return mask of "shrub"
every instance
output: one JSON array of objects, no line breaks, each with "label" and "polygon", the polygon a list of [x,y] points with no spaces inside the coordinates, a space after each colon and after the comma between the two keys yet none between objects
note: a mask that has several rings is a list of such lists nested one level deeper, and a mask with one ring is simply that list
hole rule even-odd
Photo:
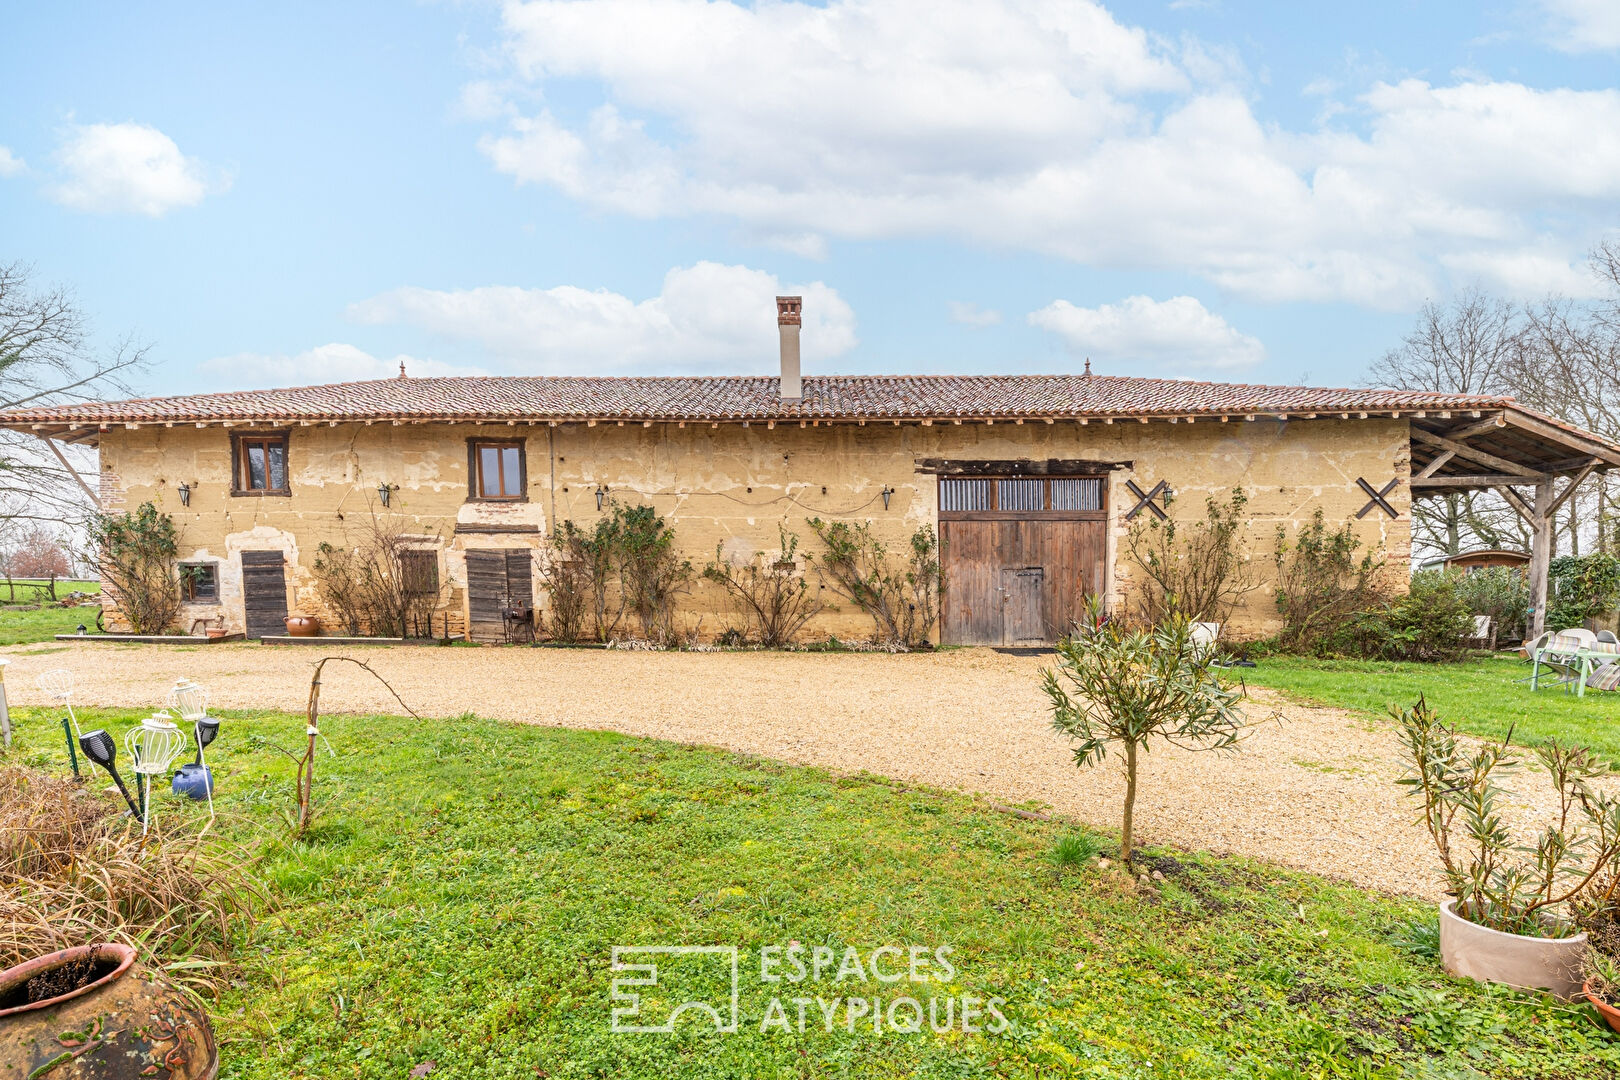
[{"label": "shrub", "polygon": [[1147,751],[1155,739],[1193,750],[1233,750],[1245,721],[1238,708],[1239,692],[1225,687],[1212,671],[1215,650],[1201,648],[1193,641],[1190,622],[1183,617],[1174,617],[1157,628],[1131,630],[1109,623],[1083,639],[1065,638],[1057,645],[1057,666],[1043,673],[1043,687],[1051,703],[1054,729],[1072,740],[1076,766],[1088,767],[1102,762],[1111,744],[1124,754],[1126,785],[1123,803],[1121,857],[1129,866],[1133,852],[1133,818],[1139,753]]},{"label": "shrub", "polygon": [[915,648],[927,644],[938,617],[939,596],[943,589],[939,541],[932,527],[924,524],[911,534],[906,562],[901,566],[893,565],[886,546],[875,537],[868,523],[812,519],[807,522],[828,549],[821,558],[823,572],[837,594],[850,601],[873,619],[876,639]]},{"label": "shrub", "polygon": [[1457,575],[1431,570],[1414,574],[1408,592],[1353,616],[1342,635],[1328,635],[1324,642],[1333,648],[1362,658],[1435,662],[1460,660],[1465,653],[1465,638],[1472,633],[1472,614],[1459,591]]},{"label": "shrub", "polygon": [[348,634],[384,637],[431,637],[431,620],[439,595],[436,548],[440,537],[408,534],[399,519],[381,519],[374,512],[367,527],[356,542],[345,549],[324,541],[318,545],[312,569],[325,604],[341,620]]},{"label": "shrub", "polygon": [[1278,525],[1274,558],[1276,566],[1275,601],[1284,625],[1276,640],[1279,648],[1284,652],[1316,653],[1322,651],[1329,637],[1341,628],[1353,614],[1365,609],[1376,596],[1376,576],[1383,563],[1370,552],[1355,557],[1360,544],[1350,523],[1334,531],[1326,526],[1322,509],[1318,509],[1290,543],[1285,526]]},{"label": "shrub", "polygon": [[674,548],[674,531],[652,507],[643,505],[625,507],[615,504],[611,520],[624,603],[635,614],[645,639],[664,645],[675,643],[674,610],[676,599],[689,587],[693,572],[692,562],[679,557]]},{"label": "shrub", "polygon": [[1526,622],[1530,599],[1527,579],[1522,569],[1514,567],[1487,567],[1458,575],[1456,579],[1457,593],[1472,614],[1489,616],[1493,619],[1498,640],[1523,639],[1526,629]]},{"label": "shrub", "polygon": [[792,641],[800,629],[825,606],[811,593],[807,577],[798,571],[797,560],[799,537],[779,525],[779,551],[766,562],[758,556],[739,567],[724,558],[718,545],[715,558],[703,571],[703,577],[722,586],[738,611],[749,623],[765,647],[776,648]]},{"label": "shrub", "polygon": [[1558,795],[1557,813],[1531,845],[1517,845],[1501,818],[1501,807],[1512,795],[1496,783],[1496,776],[1519,766],[1506,738],[1469,752],[1453,728],[1442,721],[1421,696],[1410,710],[1393,710],[1409,772],[1400,781],[1423,806],[1421,818],[1436,845],[1449,894],[1457,898],[1457,915],[1493,929],[1528,936],[1561,936],[1566,923],[1545,916],[1590,914],[1602,900],[1601,891],[1620,856],[1620,802],[1593,784],[1608,775],[1608,766],[1585,747],[1567,747],[1553,740],[1532,750]]},{"label": "shrub", "polygon": [[[603,609],[595,606],[596,589],[593,569],[597,565],[589,548],[592,538],[570,520],[565,520],[554,529],[549,538],[550,556],[541,570],[541,583],[548,597],[547,629],[553,639],[565,643],[576,643],[584,637],[588,619]],[[611,564],[610,560],[602,569],[601,580],[605,583]],[[602,591],[604,606],[606,587]]]},{"label": "shrub", "polygon": [[128,943],[163,962],[199,955],[218,959],[225,955],[230,920],[251,915],[252,890],[243,873],[245,859],[214,841],[205,843],[201,830],[172,823],[143,837],[139,822],[121,814],[121,804],[88,786],[23,767],[0,768],[0,970],[53,950],[100,940]]},{"label": "shrub", "polygon": [[1126,537],[1127,550],[1146,575],[1143,587],[1136,592],[1137,615],[1145,624],[1156,625],[1178,611],[1192,619],[1225,623],[1241,597],[1257,586],[1248,564],[1245,509],[1248,500],[1241,488],[1234,488],[1226,502],[1208,497],[1204,519],[1181,522],[1174,518],[1162,521],[1152,514],[1142,514],[1132,525]]},{"label": "shrub", "polygon": [[152,502],[146,502],[135,510],[121,513],[98,513],[92,517],[89,529],[97,570],[135,634],[160,634],[172,624],[182,603],[175,563],[180,537],[170,516],[159,511]]},{"label": "shrub", "polygon": [[1549,609],[1546,625],[1549,630],[1583,626],[1588,619],[1601,619],[1612,615],[1620,595],[1620,559],[1604,553],[1595,553],[1587,556],[1563,556],[1552,560],[1549,567]]},{"label": "shrub", "polygon": [[1062,837],[1056,842],[1052,855],[1052,861],[1059,874],[1065,870],[1083,868],[1102,852],[1104,845],[1101,840],[1086,833],[1073,833]]}]

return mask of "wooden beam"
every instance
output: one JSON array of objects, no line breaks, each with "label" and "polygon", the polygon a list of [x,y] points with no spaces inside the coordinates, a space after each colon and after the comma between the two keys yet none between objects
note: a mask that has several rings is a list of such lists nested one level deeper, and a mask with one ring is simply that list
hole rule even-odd
[{"label": "wooden beam", "polygon": [[1413,479],[1420,479],[1430,477],[1448,462],[1457,455],[1455,451],[1447,449],[1443,451],[1418,473],[1414,475]]},{"label": "wooden beam", "polygon": [[1605,444],[1578,433],[1524,414],[1514,412],[1506,414],[1508,423],[1518,429],[1578,451],[1596,456],[1611,465],[1620,465],[1620,452]]},{"label": "wooden beam", "polygon": [[1518,515],[1528,524],[1534,525],[1534,512],[1532,506],[1515,490],[1506,486],[1502,486],[1495,489]]},{"label": "wooden beam", "polygon": [[96,492],[91,489],[80,474],[70,463],[60,449],[50,437],[41,436],[42,440],[64,468],[78,484],[90,500],[92,505],[99,509],[99,498]]},{"label": "wooden beam", "polygon": [[1474,423],[1448,432],[1447,437],[1454,440],[1461,441],[1477,435],[1502,428],[1507,424],[1503,413],[1497,412]]},{"label": "wooden beam", "polygon": [[1553,482],[1550,478],[1537,483],[1535,491],[1534,511],[1531,522],[1532,536],[1529,582],[1531,609],[1529,635],[1532,640],[1542,634],[1546,628],[1546,615],[1552,536],[1550,507],[1553,499]]},{"label": "wooden beam", "polygon": [[1547,474],[1479,449],[1465,445],[1455,440],[1434,434],[1414,426],[1411,430],[1411,437],[1415,440],[1439,447],[1467,460],[1504,472],[1539,479]]},{"label": "wooden beam", "polygon": [[1549,516],[1555,514],[1570,497],[1574,492],[1576,488],[1593,470],[1596,466],[1595,461],[1584,467],[1581,471],[1574,475],[1562,493],[1554,499],[1548,511]]},{"label": "wooden beam", "polygon": [[[1410,484],[1414,488],[1465,487],[1496,487],[1504,485],[1530,483],[1533,479],[1514,474],[1473,474],[1452,476],[1414,477]],[[1550,482],[1551,477],[1535,482],[1540,483]]]}]

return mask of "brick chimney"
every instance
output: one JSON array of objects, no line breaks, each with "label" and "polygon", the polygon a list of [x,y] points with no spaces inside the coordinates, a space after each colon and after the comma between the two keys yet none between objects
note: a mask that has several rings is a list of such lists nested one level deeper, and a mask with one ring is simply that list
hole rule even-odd
[{"label": "brick chimney", "polygon": [[800,354],[800,340],[802,297],[796,296],[789,297],[777,296],[777,302],[780,343],[780,367],[779,394],[782,399],[796,401],[802,399],[802,388]]}]

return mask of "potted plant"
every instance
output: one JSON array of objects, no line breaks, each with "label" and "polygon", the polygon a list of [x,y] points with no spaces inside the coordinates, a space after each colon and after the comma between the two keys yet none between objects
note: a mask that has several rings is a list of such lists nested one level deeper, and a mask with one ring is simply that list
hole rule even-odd
[{"label": "potted plant", "polygon": [[1393,710],[1410,771],[1401,781],[1423,805],[1422,819],[1437,847],[1449,897],[1440,907],[1440,940],[1442,964],[1453,974],[1524,989],[1544,989],[1567,1001],[1580,995],[1589,940],[1576,919],[1620,861],[1620,802],[1597,790],[1592,782],[1608,773],[1607,765],[1588,749],[1547,742],[1532,751],[1558,794],[1558,814],[1529,847],[1517,846],[1498,809],[1509,794],[1494,778],[1519,766],[1507,740],[1470,750],[1421,698],[1411,710]]},{"label": "potted plant", "polygon": [[1587,954],[1583,990],[1588,1000],[1598,1011],[1613,1030],[1620,1033],[1620,961],[1597,948],[1591,948]]}]

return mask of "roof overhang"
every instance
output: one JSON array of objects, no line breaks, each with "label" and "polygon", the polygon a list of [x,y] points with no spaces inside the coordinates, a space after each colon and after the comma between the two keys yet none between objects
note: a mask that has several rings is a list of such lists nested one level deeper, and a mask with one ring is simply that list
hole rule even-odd
[{"label": "roof overhang", "polygon": [[1530,410],[1512,407],[1488,411],[1478,419],[1427,417],[1414,417],[1411,422],[1411,486],[1413,498],[1445,496],[1483,489],[1534,485],[1565,477],[1577,482],[1589,474],[1620,466],[1620,447],[1605,439]]}]

